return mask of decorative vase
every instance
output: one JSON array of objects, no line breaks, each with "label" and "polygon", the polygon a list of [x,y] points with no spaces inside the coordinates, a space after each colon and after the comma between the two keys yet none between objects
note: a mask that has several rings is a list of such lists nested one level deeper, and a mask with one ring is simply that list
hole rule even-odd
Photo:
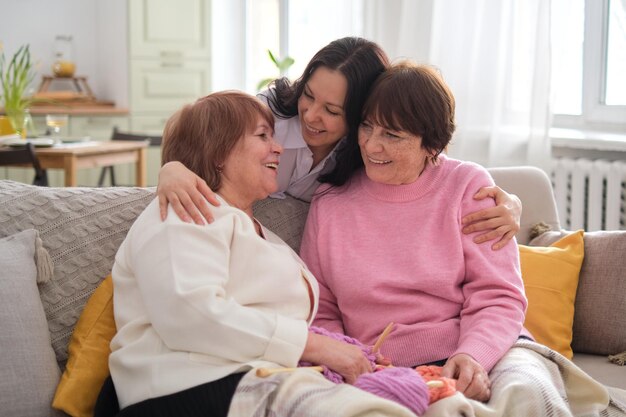
[{"label": "decorative vase", "polygon": [[70,35],[57,35],[55,39],[55,53],[54,62],[52,68],[53,72],[56,77],[69,78],[73,77],[75,72],[76,66],[73,57],[73,37]]},{"label": "decorative vase", "polygon": [[31,123],[31,118],[30,113],[28,109],[10,109],[6,108],[5,111],[8,118],[12,126],[16,133],[21,137],[25,139],[27,135],[27,126]]},{"label": "decorative vase", "polygon": [[15,134],[15,131],[10,120],[7,116],[4,115],[0,115],[0,136],[11,135]]}]

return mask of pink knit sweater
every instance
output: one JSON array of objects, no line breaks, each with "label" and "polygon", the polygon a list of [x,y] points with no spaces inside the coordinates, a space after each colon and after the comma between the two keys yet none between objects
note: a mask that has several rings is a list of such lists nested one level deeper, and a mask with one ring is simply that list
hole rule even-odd
[{"label": "pink knit sweater", "polygon": [[381,353],[400,366],[412,366],[447,358],[458,353],[469,354],[489,371],[512,345],[521,333],[527,304],[521,279],[517,244],[513,240],[500,251],[493,251],[490,244],[474,244],[473,236],[461,233],[461,218],[467,214],[495,204],[492,199],[477,201],[472,197],[481,187],[493,185],[493,181],[485,169],[475,164],[441,157],[438,166],[429,165],[415,183],[395,186],[371,182],[362,170],[345,186],[324,191],[328,186],[321,186],[311,205],[301,247],[301,255],[320,283],[320,305],[314,324],[332,331],[342,332],[371,345],[389,322],[396,322],[395,329],[382,346]]}]

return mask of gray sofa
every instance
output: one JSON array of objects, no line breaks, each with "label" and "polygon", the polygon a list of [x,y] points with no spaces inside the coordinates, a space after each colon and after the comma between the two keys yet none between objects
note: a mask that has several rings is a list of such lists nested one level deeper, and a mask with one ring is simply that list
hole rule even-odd
[{"label": "gray sofa", "polygon": [[[63,415],[50,409],[50,402],[67,359],[67,346],[74,326],[86,301],[103,278],[110,273],[115,253],[134,220],[154,197],[154,188],[54,188],[36,187],[10,181],[0,181],[0,248],[11,248],[12,252],[4,249],[0,274],[0,352],[0,415]],[[603,247],[596,256],[614,259],[612,277],[617,276],[618,282],[607,286],[602,283],[607,271],[600,271],[597,277],[587,266],[594,263],[586,257],[582,268],[587,282],[579,284],[574,322],[574,362],[598,380],[609,386],[626,389],[626,368],[607,361],[607,353],[626,351],[626,261],[626,232],[614,232],[607,236],[593,235],[596,241],[612,240],[610,249]],[[490,169],[497,184],[520,197],[524,206],[522,228],[517,236],[519,243],[528,244],[531,230],[537,222],[545,222],[557,233],[537,238],[554,241],[561,232],[550,183],[543,171],[528,167]],[[260,221],[297,249],[309,204],[290,198],[285,200],[266,200],[256,204],[255,213]],[[605,325],[588,327],[578,325],[605,313],[607,306],[612,315],[604,317]],[[604,288],[604,298],[590,303],[589,298],[598,297],[597,287]],[[586,251],[595,257],[596,249]],[[600,304],[605,310],[594,311]]]},{"label": "gray sofa", "polygon": [[[620,366],[608,361],[608,356],[626,351],[626,256],[626,231],[584,233],[585,256],[580,274],[575,303],[572,348],[574,352],[573,362],[595,379],[609,386],[626,389],[626,366]],[[505,168],[493,168],[489,170],[496,183],[504,189],[517,195],[523,203],[523,211],[520,230],[516,236],[518,243],[533,246],[548,246],[569,232],[561,229],[549,178],[542,170],[531,167],[509,167]],[[552,230],[535,237],[531,236],[539,223],[544,223]]]}]

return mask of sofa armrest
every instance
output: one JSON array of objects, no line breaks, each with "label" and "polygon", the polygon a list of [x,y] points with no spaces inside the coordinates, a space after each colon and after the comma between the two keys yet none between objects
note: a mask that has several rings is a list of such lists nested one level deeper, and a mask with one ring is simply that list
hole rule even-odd
[{"label": "sofa armrest", "polygon": [[531,229],[538,223],[543,222],[550,226],[552,230],[561,230],[559,218],[550,180],[545,172],[538,168],[530,166],[520,166],[516,167],[508,167],[488,168],[489,172],[498,186],[507,192],[518,196],[522,202],[522,214],[520,224],[521,228],[516,237],[519,244],[528,244]]}]

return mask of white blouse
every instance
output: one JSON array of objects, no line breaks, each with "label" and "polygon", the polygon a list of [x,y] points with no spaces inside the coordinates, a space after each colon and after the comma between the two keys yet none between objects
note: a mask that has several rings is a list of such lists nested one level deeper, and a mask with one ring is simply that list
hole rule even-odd
[{"label": "white blouse", "polygon": [[[303,137],[299,118],[297,115],[286,120],[275,116],[275,128],[274,139],[283,146],[284,150],[279,159],[279,165],[277,179],[279,191],[271,195],[272,198],[285,198],[285,193],[310,203],[313,194],[320,184],[317,180],[320,174],[329,172],[335,165],[335,153],[341,141],[339,141],[333,150],[313,169],[313,155]],[[263,92],[257,96],[267,104],[267,92]]]}]

